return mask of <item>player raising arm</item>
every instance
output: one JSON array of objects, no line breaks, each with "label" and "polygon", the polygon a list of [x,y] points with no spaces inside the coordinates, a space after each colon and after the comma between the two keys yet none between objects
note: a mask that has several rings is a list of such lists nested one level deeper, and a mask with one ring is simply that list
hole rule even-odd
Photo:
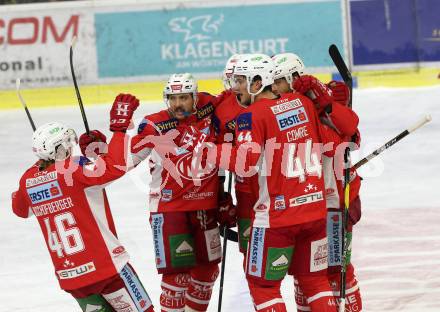
[{"label": "player raising arm", "polygon": [[[313,76],[304,75],[304,65],[302,61],[295,53],[283,53],[273,57],[276,67],[274,83],[272,87],[274,93],[279,94],[298,92],[311,98],[319,113],[320,122],[329,126],[338,133],[342,141],[349,142],[353,139],[356,144],[360,144],[360,136],[357,128],[359,121],[358,117],[348,106],[350,96],[348,87],[344,83],[333,81],[327,84],[323,84]],[[341,213],[344,208],[343,183],[343,157],[328,157],[323,155],[323,170],[326,190],[328,242],[329,278],[334,287],[335,295],[339,296],[341,257]],[[352,311],[362,311],[362,302],[358,282],[354,273],[354,267],[347,258],[346,309]],[[352,170],[350,184],[350,198],[348,238],[351,239],[352,225],[360,220],[360,201],[359,197],[360,179],[355,170]],[[297,286],[295,295],[298,311],[303,311],[309,308],[307,301],[302,294],[301,288]],[[351,240],[347,244],[351,247]]]},{"label": "player raising arm", "polygon": [[[321,143],[340,143],[339,138],[336,133],[326,126],[320,124],[313,104],[308,98],[298,94],[289,94],[279,97],[272,93],[271,86],[274,80],[275,65],[269,56],[259,54],[247,56],[239,60],[234,70],[235,85],[233,89],[243,105],[250,106],[236,118],[236,148],[224,145],[209,149],[207,159],[223,168],[231,170],[250,179],[251,190],[258,198],[254,206],[251,234],[246,260],[246,275],[256,311],[287,311],[280,293],[280,285],[289,267],[292,266],[303,290],[309,300],[312,311],[336,311],[336,302],[327,278],[327,245],[325,225],[326,209],[320,155],[326,147]],[[327,152],[332,153],[332,147]]]},{"label": "player raising arm", "polygon": [[33,133],[33,150],[39,160],[25,172],[20,180],[19,189],[11,195],[13,212],[18,216],[26,218],[34,214],[39,224],[54,266],[56,275],[61,288],[72,295],[78,302],[83,311],[154,311],[151,301],[132,267],[128,264],[129,256],[117,237],[109,205],[104,192],[104,185],[120,177],[125,173],[126,163],[126,150],[125,145],[128,138],[125,133],[130,124],[133,113],[139,105],[139,101],[131,95],[121,94],[116,97],[110,112],[110,129],[114,134],[108,146],[108,153],[98,157],[95,163],[91,164],[83,157],[74,157],[70,154],[77,140],[74,130],[58,122],[51,122],[40,127]]},{"label": "player raising arm", "polygon": [[[218,275],[218,264],[221,260],[221,248],[219,230],[217,224],[219,180],[215,166],[203,166],[199,159],[193,157],[192,150],[197,148],[200,143],[211,140],[213,129],[211,122],[211,115],[214,110],[216,98],[207,94],[197,92],[197,82],[189,73],[171,75],[164,89],[164,100],[168,108],[157,113],[145,116],[138,129],[138,134],[132,139],[131,148],[135,164],[151,155],[149,161],[152,179],[150,185],[148,207],[150,211],[150,222],[153,234],[154,248],[158,273],[162,275],[160,303],[162,311],[206,311],[211,297],[213,287]],[[198,140],[194,140],[191,133],[194,128],[201,129],[203,136]],[[177,143],[183,146],[178,148]]]}]

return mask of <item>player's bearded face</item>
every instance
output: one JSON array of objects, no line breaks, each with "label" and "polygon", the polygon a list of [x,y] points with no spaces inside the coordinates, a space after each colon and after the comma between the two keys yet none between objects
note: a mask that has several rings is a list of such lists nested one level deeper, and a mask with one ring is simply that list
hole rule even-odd
[{"label": "player's bearded face", "polygon": [[236,94],[237,98],[241,105],[248,106],[251,104],[251,96],[248,91],[247,88],[247,81],[245,76],[235,76],[233,80],[233,86],[232,91]]},{"label": "player's bearded face", "polygon": [[176,119],[181,120],[186,118],[194,112],[194,100],[193,95],[189,93],[184,93],[186,94],[180,94],[170,95],[168,101],[169,99],[170,110]]},{"label": "player's bearded face", "polygon": [[275,79],[274,83],[272,85],[272,92],[276,95],[281,95],[285,93],[292,92],[292,90],[289,84],[285,78],[278,78],[280,79]]}]

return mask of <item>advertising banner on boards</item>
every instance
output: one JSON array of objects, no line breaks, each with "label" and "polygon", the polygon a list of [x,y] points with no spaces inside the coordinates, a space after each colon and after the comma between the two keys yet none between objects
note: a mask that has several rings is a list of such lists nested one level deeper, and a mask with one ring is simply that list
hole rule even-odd
[{"label": "advertising banner on boards", "polygon": [[136,82],[162,79],[174,72],[190,72],[218,78],[227,59],[234,53],[265,53],[271,55],[284,52],[294,52],[300,55],[309,69],[328,69],[332,64],[327,52],[328,47],[332,42],[342,47],[343,33],[340,0],[305,1],[297,0],[289,4],[285,1],[259,2],[255,4],[248,2],[244,5],[211,1],[207,5],[190,7],[181,5],[171,8],[131,2],[128,6],[122,1],[100,2],[98,6],[88,2],[31,5],[25,10],[23,6],[10,7],[7,11],[0,7],[0,89],[14,89],[16,78],[20,78],[29,87],[44,87],[70,85],[69,46],[73,36],[79,36],[74,55],[75,69],[79,84],[95,84]]}]

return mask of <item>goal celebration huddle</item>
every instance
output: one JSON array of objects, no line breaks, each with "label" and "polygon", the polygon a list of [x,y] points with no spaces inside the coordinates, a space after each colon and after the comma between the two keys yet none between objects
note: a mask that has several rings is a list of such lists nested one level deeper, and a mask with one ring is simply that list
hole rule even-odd
[{"label": "goal celebration huddle", "polygon": [[[39,224],[61,289],[71,294],[84,312],[99,311],[207,311],[209,305],[222,305],[212,297],[213,286],[227,276],[219,275],[225,263],[221,234],[233,240],[236,233],[244,275],[255,311],[270,312],[287,311],[280,289],[285,275],[293,275],[294,283],[289,287],[295,298],[297,311],[362,311],[362,301],[354,266],[350,260],[353,227],[361,217],[360,178],[349,162],[349,151],[358,148],[361,138],[358,128],[359,118],[351,108],[351,90],[343,81],[322,82],[308,73],[300,57],[291,52],[270,57],[263,54],[235,54],[227,61],[223,73],[224,92],[214,95],[199,90],[196,79],[189,73],[172,74],[163,89],[163,110],[147,115],[136,126],[132,120],[135,111],[143,111],[136,94],[122,93],[116,96],[108,116],[111,138],[107,138],[100,130],[87,131],[78,138],[74,129],[55,121],[37,127],[32,136],[32,149],[38,160],[24,172],[12,197],[12,211],[21,218],[35,217]],[[143,162],[147,161],[151,176],[147,206],[152,235],[148,248],[154,249],[155,261],[137,269],[129,264],[129,252],[118,239],[105,187]],[[155,307],[147,291],[152,283],[160,283],[162,291]],[[135,270],[156,270],[158,279],[141,282]],[[76,143],[83,155],[71,155]],[[134,127],[138,132],[132,136],[126,131]],[[229,172],[234,179],[225,179]]]}]

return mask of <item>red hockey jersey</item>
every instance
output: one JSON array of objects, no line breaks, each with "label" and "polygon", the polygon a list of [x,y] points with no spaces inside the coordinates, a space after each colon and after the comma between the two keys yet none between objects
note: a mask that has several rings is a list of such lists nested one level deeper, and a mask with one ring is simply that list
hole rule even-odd
[{"label": "red hockey jersey", "polygon": [[[344,173],[343,169],[344,163],[343,153],[340,153],[336,158],[323,156],[323,167],[326,192],[327,208],[336,208],[344,206],[344,194],[343,190],[344,186]],[[320,118],[323,123],[328,125],[338,133],[342,142],[350,142],[353,136],[355,136],[355,144],[360,144],[360,135],[357,129],[359,121],[359,119],[355,112],[343,105],[333,101],[332,108],[332,112],[329,114],[323,114]],[[360,189],[360,179],[355,170],[351,170],[350,201],[357,197]]]},{"label": "red hockey jersey", "polygon": [[67,290],[76,289],[93,284],[117,274],[129,260],[128,254],[117,238],[108,202],[104,190],[104,184],[121,177],[124,173],[125,164],[124,146],[126,138],[124,133],[115,132],[108,148],[108,154],[98,158],[94,166],[83,165],[85,158],[70,157],[64,161],[58,162],[40,171],[37,163],[26,171],[20,180],[20,185],[18,191],[14,192],[12,198],[13,213],[24,218],[35,215],[40,226],[55,269],[55,273],[59,281],[60,287]]},{"label": "red hockey jersey", "polygon": [[[255,102],[237,118],[236,135],[237,148],[233,149],[231,160],[227,167],[234,171],[242,171],[240,163],[245,163],[244,170],[248,175],[252,174],[252,166],[258,174],[251,175],[251,187],[254,194],[258,195],[258,199],[254,207],[255,215],[253,226],[258,227],[281,227],[308,222],[326,217],[325,192],[321,161],[322,143],[331,145],[340,143],[339,136],[327,126],[320,123],[312,102],[304,96],[295,93],[283,95],[280,99],[262,99]],[[328,153],[332,153],[334,146],[327,147]],[[220,166],[226,166],[220,162]]]},{"label": "red hockey jersey", "polygon": [[218,170],[214,165],[207,164],[201,159],[193,159],[193,152],[177,146],[174,141],[177,135],[177,126],[182,125],[191,125],[205,132],[207,136],[212,136],[214,131],[211,121],[211,116],[220,99],[205,93],[199,93],[199,99],[197,105],[197,112],[184,120],[180,121],[171,116],[168,110],[163,110],[157,113],[145,116],[138,129],[138,134],[131,139],[131,150],[136,163],[146,158],[151,154],[150,160],[150,169],[152,180],[150,184],[149,203],[150,212],[184,211],[203,210],[217,208],[217,198],[219,185]]},{"label": "red hockey jersey", "polygon": [[[236,123],[236,119],[246,108],[237,101],[235,93],[229,91],[222,102],[216,107],[213,117],[213,123],[216,130],[217,136],[217,143],[221,143],[225,142],[225,135],[230,134],[235,134]],[[240,176],[235,174],[235,188],[239,191],[249,193],[251,192],[249,181],[249,179]]]}]

